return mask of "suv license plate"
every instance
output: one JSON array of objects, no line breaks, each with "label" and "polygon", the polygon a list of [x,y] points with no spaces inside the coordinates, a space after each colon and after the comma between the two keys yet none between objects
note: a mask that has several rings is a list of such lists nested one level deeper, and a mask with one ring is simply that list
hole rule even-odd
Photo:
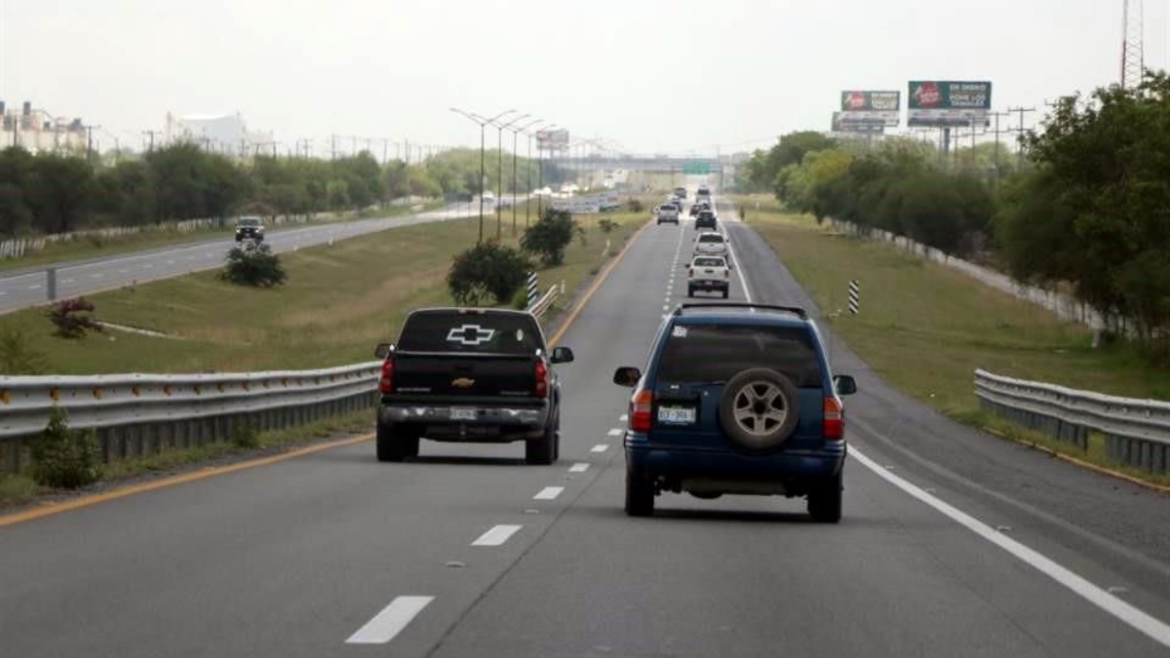
[{"label": "suv license plate", "polygon": [[684,407],[667,407],[663,406],[658,408],[658,422],[666,424],[694,424],[696,419],[696,413],[694,408]]},{"label": "suv license plate", "polygon": [[478,414],[476,408],[452,408],[450,412],[450,419],[454,421],[472,421],[476,420]]}]

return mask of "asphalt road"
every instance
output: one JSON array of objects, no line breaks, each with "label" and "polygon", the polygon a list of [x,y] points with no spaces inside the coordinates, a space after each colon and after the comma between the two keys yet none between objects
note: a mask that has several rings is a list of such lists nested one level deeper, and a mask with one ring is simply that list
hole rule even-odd
[{"label": "asphalt road", "polygon": [[[524,466],[521,447],[424,444],[417,462],[379,465],[368,442],[165,489],[0,529],[0,646],[12,656],[421,656],[461,657],[741,656],[1166,656],[1170,645],[1170,560],[1170,504],[1166,497],[1107,479],[962,428],[895,393],[839,342],[834,347],[837,370],[857,375],[863,392],[849,400],[851,455],[847,468],[844,519],[839,526],[808,523],[802,501],[742,496],[710,501],[670,495],[659,498],[656,517],[631,520],[622,511],[624,466],[620,437],[628,391],[608,383],[616,365],[641,365],[662,315],[685,297],[684,262],[694,230],[687,225],[647,227],[560,342],[576,350],[578,361],[561,369],[566,396],[561,463],[547,467]],[[800,289],[752,229],[727,221],[742,276],[732,298],[778,303],[808,303]]]},{"label": "asphalt road", "polygon": [[[99,259],[56,264],[58,280],[57,299],[63,299],[154,280],[172,277],[221,266],[228,251],[236,245],[233,237],[227,236],[179,246],[159,248]],[[264,241],[276,252],[285,252],[399,227],[478,215],[478,204],[470,210],[467,204],[455,204],[440,210],[391,218],[378,218],[339,223],[271,230]],[[0,274],[0,314],[6,313],[49,301],[46,267],[33,270]]]}]

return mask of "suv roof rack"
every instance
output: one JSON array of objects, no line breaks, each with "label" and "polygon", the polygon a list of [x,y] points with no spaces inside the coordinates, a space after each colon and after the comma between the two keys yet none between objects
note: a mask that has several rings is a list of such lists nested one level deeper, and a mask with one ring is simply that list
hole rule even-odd
[{"label": "suv roof rack", "polygon": [[676,316],[681,315],[684,310],[691,309],[714,308],[740,308],[759,309],[788,312],[796,314],[803,319],[807,319],[808,315],[806,309],[799,307],[761,304],[738,302],[713,302],[709,303],[685,303],[676,308],[673,314]]}]

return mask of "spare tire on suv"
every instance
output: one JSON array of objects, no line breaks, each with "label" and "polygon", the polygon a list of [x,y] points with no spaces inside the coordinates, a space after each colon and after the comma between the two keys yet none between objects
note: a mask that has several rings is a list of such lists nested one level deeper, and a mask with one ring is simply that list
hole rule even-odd
[{"label": "spare tire on suv", "polygon": [[794,433],[800,418],[799,396],[798,390],[791,380],[775,370],[764,368],[752,368],[740,372],[727,382],[719,405],[719,421],[728,439],[738,447],[753,452],[764,452],[778,449]]}]

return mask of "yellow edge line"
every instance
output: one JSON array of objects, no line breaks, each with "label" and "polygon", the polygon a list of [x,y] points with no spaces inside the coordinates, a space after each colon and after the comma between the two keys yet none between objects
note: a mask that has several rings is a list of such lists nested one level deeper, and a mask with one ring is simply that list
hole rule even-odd
[{"label": "yellow edge line", "polygon": [[13,525],[134,495],[191,482],[268,465],[335,448],[357,444],[371,440],[375,436],[371,433],[361,436],[320,444],[267,457],[224,466],[211,468],[166,478],[142,484],[123,487],[105,493],[95,494],[0,517],[0,527]]},{"label": "yellow edge line", "polygon": [[1161,485],[1143,480],[1125,473],[1092,463],[1052,449],[1046,446],[1022,439],[1015,438],[1003,432],[990,428],[983,428],[988,432],[999,437],[1044,453],[1056,458],[1103,475],[1110,476],[1153,491],[1165,494],[1170,494],[1170,486]]},{"label": "yellow edge line", "polygon": [[549,342],[550,347],[556,346],[594,294],[606,280],[612,271],[623,259],[626,254],[643,231],[650,225],[648,221],[632,235],[620,253],[605,267],[582,297],[579,303],[570,313]]},{"label": "yellow edge line", "polygon": [[[7,515],[0,516],[0,527],[18,524],[126,497],[231,473],[261,467],[336,448],[353,445],[371,440],[375,435],[371,433],[357,437],[320,444],[267,457],[224,466],[204,469],[137,485],[123,487],[107,492],[80,497],[75,499]],[[555,345],[574,322],[581,311],[627,253],[638,236],[646,229],[647,223],[631,236],[625,247],[606,267],[596,279],[550,341],[550,346]]]}]

